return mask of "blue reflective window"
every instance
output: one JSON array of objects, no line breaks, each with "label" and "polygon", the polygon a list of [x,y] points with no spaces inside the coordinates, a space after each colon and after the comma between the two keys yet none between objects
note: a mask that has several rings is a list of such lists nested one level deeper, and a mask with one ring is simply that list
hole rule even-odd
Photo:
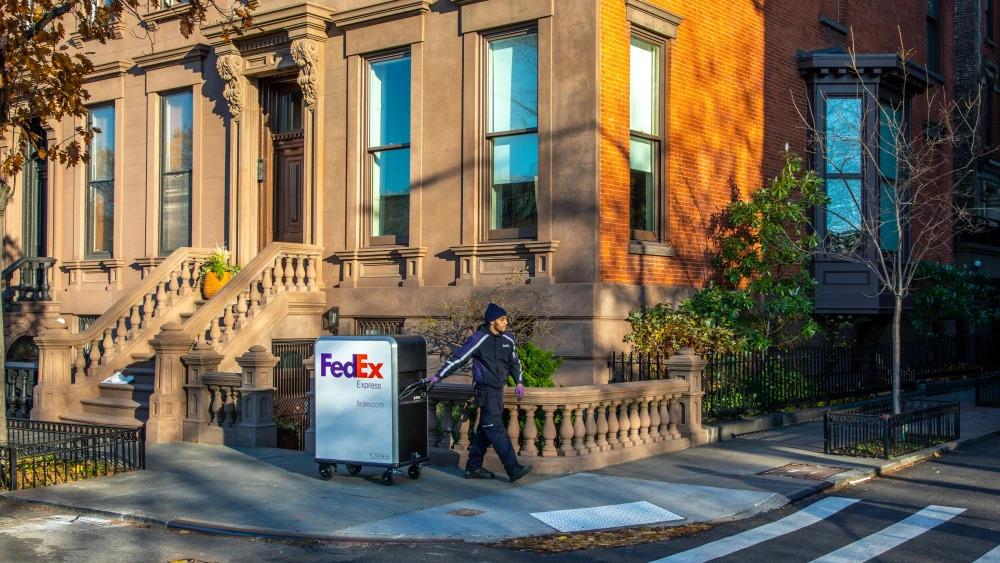
[{"label": "blue reflective window", "polygon": [[827,249],[843,251],[856,249],[861,240],[863,199],[862,194],[862,164],[863,160],[862,141],[862,100],[858,97],[826,98],[825,111],[825,151],[826,193],[830,200],[825,213],[825,235]]},{"label": "blue reflective window", "polygon": [[404,242],[409,232],[410,150],[411,59],[409,54],[371,62],[368,80],[368,150],[370,157],[371,201],[371,236],[396,236],[395,242]]}]

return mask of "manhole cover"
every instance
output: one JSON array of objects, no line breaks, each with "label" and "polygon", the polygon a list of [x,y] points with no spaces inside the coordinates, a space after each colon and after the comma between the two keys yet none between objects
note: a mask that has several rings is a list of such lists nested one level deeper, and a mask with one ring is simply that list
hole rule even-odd
[{"label": "manhole cover", "polygon": [[802,464],[792,463],[758,473],[760,475],[768,475],[788,477],[820,481],[828,478],[831,476],[848,470],[849,468],[818,465],[812,464]]},{"label": "manhole cover", "polygon": [[460,508],[449,512],[449,514],[459,516],[467,517],[476,516],[483,513],[485,511],[464,508]]}]

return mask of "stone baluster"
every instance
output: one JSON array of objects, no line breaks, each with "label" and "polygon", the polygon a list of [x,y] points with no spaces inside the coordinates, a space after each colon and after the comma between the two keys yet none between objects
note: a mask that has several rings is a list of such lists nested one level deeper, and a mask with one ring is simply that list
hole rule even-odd
[{"label": "stone baluster", "polygon": [[213,346],[216,347],[220,344],[221,332],[219,326],[219,322],[218,318],[212,318],[209,329],[209,338]]},{"label": "stone baluster", "polygon": [[521,455],[534,456],[538,455],[537,442],[538,432],[535,421],[535,414],[538,408],[532,404],[525,406],[526,414],[524,432],[524,443],[521,449]]},{"label": "stone baluster", "polygon": [[179,272],[175,270],[169,273],[167,284],[167,298],[168,304],[173,304],[175,300],[175,297],[179,295]]},{"label": "stone baluster", "polygon": [[233,339],[234,323],[233,304],[227,304],[224,309],[221,330],[222,330],[221,341],[223,343],[227,343]]},{"label": "stone baluster", "polygon": [[276,273],[275,282],[279,293],[286,291],[289,289],[291,282],[291,269],[287,264],[287,256],[278,256],[276,263]]},{"label": "stone baluster", "polygon": [[438,430],[439,426],[437,408],[440,403],[437,399],[428,398],[427,404],[428,408],[427,413],[427,442],[429,447],[436,447],[440,439]]},{"label": "stone baluster", "polygon": [[102,357],[102,364],[107,363],[111,358],[113,356],[114,350],[112,335],[112,330],[108,327],[104,332],[101,344],[103,352]]},{"label": "stone baluster", "polygon": [[630,419],[629,440],[633,446],[640,445],[641,443],[639,434],[641,422],[639,414],[641,404],[639,399],[632,399],[630,402],[629,415],[630,413]]},{"label": "stone baluster", "polygon": [[249,295],[249,305],[247,313],[250,318],[254,317],[258,314],[260,306],[260,293],[258,284],[255,282],[251,284]]},{"label": "stone baluster", "polygon": [[573,443],[574,431],[572,419],[572,410],[569,405],[564,405],[562,409],[562,417],[560,422],[559,435],[559,454],[565,456],[571,456],[576,454],[573,448]]},{"label": "stone baluster", "polygon": [[154,317],[159,318],[163,315],[168,305],[167,301],[165,285],[164,281],[157,284],[155,296],[155,300]]},{"label": "stone baluster", "polygon": [[129,321],[128,339],[132,339],[135,335],[135,331],[140,327],[140,323],[139,304],[132,305]]},{"label": "stone baluster", "polygon": [[584,416],[585,410],[584,405],[578,405],[574,408],[573,437],[573,448],[577,456],[586,454],[588,450],[584,446],[587,431]]},{"label": "stone baluster", "polygon": [[118,319],[115,330],[115,334],[114,345],[116,353],[120,353],[125,344],[127,331],[126,326],[126,318],[123,316]]},{"label": "stone baluster", "polygon": [[650,400],[646,398],[640,398],[639,403],[639,439],[642,444],[647,444],[652,442],[650,435],[650,430],[651,418],[649,414],[649,406]]},{"label": "stone baluster", "polygon": [[247,314],[249,309],[248,302],[250,299],[250,291],[240,293],[236,306],[236,321],[235,321],[237,330],[243,326],[247,318]]},{"label": "stone baluster", "polygon": [[663,396],[659,402],[659,414],[660,418],[659,433],[661,440],[672,438],[669,428],[670,421],[669,404],[670,396]]},{"label": "stone baluster", "polygon": [[153,314],[153,299],[152,294],[147,294],[144,296],[141,313],[140,328],[146,328]]},{"label": "stone baluster", "polygon": [[596,439],[595,439],[597,451],[606,451],[611,448],[608,442],[609,426],[607,414],[609,406],[605,403],[600,403],[596,405],[597,413],[597,418],[596,422],[597,430]]},{"label": "stone baluster", "polygon": [[90,375],[95,368],[99,365],[101,357],[99,346],[100,342],[99,340],[94,340],[90,343],[90,347],[88,355],[88,375]]},{"label": "stone baluster", "polygon": [[620,401],[615,400],[608,403],[608,407],[607,411],[608,417],[608,427],[607,440],[609,449],[619,449],[622,445],[619,439],[619,434],[620,426],[617,414]]},{"label": "stone baluster", "polygon": [[472,401],[467,401],[462,404],[460,412],[459,427],[458,435],[455,444],[455,449],[460,451],[468,448],[470,443],[469,437],[470,419],[472,415]]},{"label": "stone baluster", "polygon": [[442,432],[438,446],[448,449],[452,448],[453,415],[454,402],[450,400],[443,401]]},{"label": "stone baluster", "polygon": [[298,291],[303,291],[306,289],[305,278],[304,256],[298,254],[295,258],[296,265],[295,268],[295,289]]},{"label": "stone baluster", "polygon": [[582,453],[593,453],[597,451],[596,443],[597,423],[595,417],[595,403],[590,403],[586,405],[584,426],[585,436]]},{"label": "stone baluster", "polygon": [[543,446],[541,456],[555,456],[558,452],[555,445],[555,441],[557,434],[554,422],[554,416],[555,406],[545,405],[542,408],[544,415],[544,419],[542,435],[543,439]]},{"label": "stone baluster", "polygon": [[653,443],[661,441],[661,437],[659,432],[660,420],[659,410],[660,398],[656,397],[649,402],[649,439],[651,443]]},{"label": "stone baluster", "polygon": [[208,385],[206,386],[209,396],[209,402],[208,406],[209,420],[209,424],[217,424],[216,420],[217,412],[216,404],[217,400],[217,393],[215,385]]},{"label": "stone baluster", "polygon": [[274,269],[269,267],[264,269],[262,281],[262,286],[263,290],[261,298],[261,305],[266,305],[267,302],[270,296],[275,292],[273,287],[274,273]]},{"label": "stone baluster", "polygon": [[621,409],[619,415],[619,430],[618,434],[619,442],[622,447],[629,447],[633,445],[633,443],[629,436],[631,425],[631,401],[628,399],[621,401]]},{"label": "stone baluster", "polygon": [[681,437],[680,436],[678,425],[680,421],[680,403],[678,398],[676,395],[671,397],[669,405],[669,431],[671,436],[676,439]]},{"label": "stone baluster", "polygon": [[75,352],[75,357],[73,363],[74,372],[77,376],[81,376],[86,375],[86,359],[85,359],[82,347],[73,347],[73,351]]},{"label": "stone baluster", "polygon": [[521,451],[519,442],[520,438],[519,409],[518,404],[510,404],[505,406],[509,416],[507,427],[508,436],[510,439],[516,454]]},{"label": "stone baluster", "polygon": [[306,274],[308,279],[308,291],[315,291],[320,287],[317,279],[318,271],[316,267],[316,261],[318,257],[311,254],[308,258],[308,265]]},{"label": "stone baluster", "polygon": [[186,295],[190,293],[192,289],[191,286],[191,278],[189,269],[191,264],[190,264],[189,260],[184,260],[181,265],[179,280],[179,295]]}]

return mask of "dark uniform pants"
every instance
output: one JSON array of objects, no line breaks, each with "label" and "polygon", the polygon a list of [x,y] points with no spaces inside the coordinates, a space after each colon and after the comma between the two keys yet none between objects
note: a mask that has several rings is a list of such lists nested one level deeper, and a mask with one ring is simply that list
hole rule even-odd
[{"label": "dark uniform pants", "polygon": [[491,444],[509,474],[517,464],[516,455],[513,446],[502,421],[503,405],[503,390],[483,385],[476,387],[480,389],[477,395],[477,403],[480,407],[479,425],[471,445],[466,470],[474,470],[482,467],[484,455]]}]

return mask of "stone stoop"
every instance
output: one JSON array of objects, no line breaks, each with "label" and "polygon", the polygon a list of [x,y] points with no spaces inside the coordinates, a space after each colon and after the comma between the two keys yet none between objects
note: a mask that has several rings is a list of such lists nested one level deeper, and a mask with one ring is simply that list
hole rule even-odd
[{"label": "stone stoop", "polygon": [[144,425],[148,418],[149,398],[154,389],[154,379],[155,369],[153,360],[143,359],[122,370],[122,374],[133,376],[134,380],[129,384],[99,383],[99,396],[81,400],[82,412],[64,415],[59,418],[67,422],[130,427],[139,427]]}]

